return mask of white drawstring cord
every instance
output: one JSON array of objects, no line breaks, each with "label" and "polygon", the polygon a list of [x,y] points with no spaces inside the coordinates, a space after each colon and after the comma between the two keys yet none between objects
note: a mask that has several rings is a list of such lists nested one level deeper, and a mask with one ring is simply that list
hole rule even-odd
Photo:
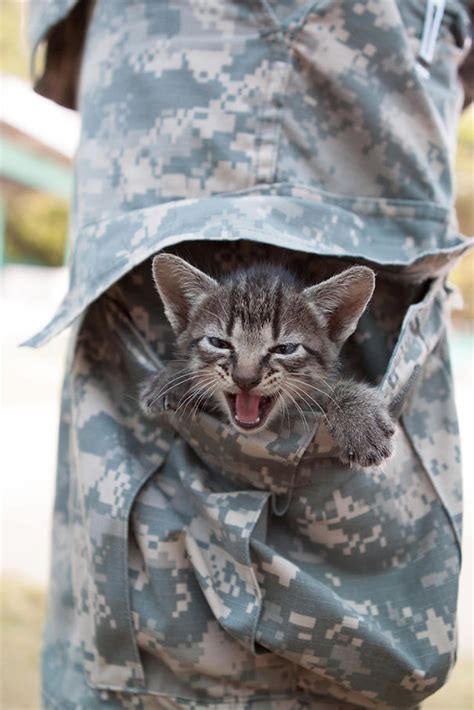
[{"label": "white drawstring cord", "polygon": [[435,46],[444,12],[446,3],[445,0],[427,0],[423,30],[417,60],[417,68],[420,78],[425,80],[429,78],[429,68],[432,62],[435,50]]}]

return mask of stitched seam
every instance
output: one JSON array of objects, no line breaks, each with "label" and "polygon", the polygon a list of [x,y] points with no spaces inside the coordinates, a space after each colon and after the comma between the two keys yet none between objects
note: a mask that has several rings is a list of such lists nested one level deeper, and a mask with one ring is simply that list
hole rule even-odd
[{"label": "stitched seam", "polygon": [[280,21],[269,4],[267,0],[261,0],[261,4],[264,10],[275,24],[275,29],[274,31],[278,32],[282,30],[282,25]]},{"label": "stitched seam", "polygon": [[353,206],[354,201],[360,205],[386,205],[396,209],[405,207],[414,209],[424,213],[408,217],[412,219],[426,219],[426,214],[434,213],[433,219],[447,224],[451,212],[449,207],[429,200],[407,199],[408,198],[375,197],[360,195],[338,195],[310,185],[287,181],[268,184],[259,184],[233,191],[219,192],[200,198],[187,199],[179,198],[123,212],[118,215],[109,215],[101,219],[85,223],[78,229],[78,233],[114,220],[130,218],[145,211],[151,210],[166,206],[170,210],[170,203],[177,207],[184,205],[189,206],[200,203],[204,200],[225,199],[231,199],[235,197],[252,197],[267,194],[272,191],[282,190],[282,195],[277,193],[273,196],[293,196],[290,191],[298,191],[303,194],[314,195],[320,198],[317,203]]}]

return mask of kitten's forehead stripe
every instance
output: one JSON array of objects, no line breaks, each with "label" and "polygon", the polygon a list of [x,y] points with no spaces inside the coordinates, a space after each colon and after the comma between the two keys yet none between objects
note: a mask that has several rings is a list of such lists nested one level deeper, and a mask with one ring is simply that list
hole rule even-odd
[{"label": "kitten's forehead stripe", "polygon": [[273,338],[275,342],[278,340],[280,333],[281,312],[283,293],[283,287],[281,282],[278,282],[276,289],[275,300],[273,307],[272,332]]},{"label": "kitten's forehead stripe", "polygon": [[234,284],[230,291],[229,298],[228,315],[228,319],[226,331],[227,336],[231,336],[234,328],[235,320],[235,312],[236,292],[237,284]]},{"label": "kitten's forehead stripe", "polygon": [[282,295],[282,286],[280,282],[272,283],[262,269],[256,269],[241,276],[241,280],[236,283],[229,299],[229,325],[234,326],[235,320],[239,320],[244,329],[256,331],[266,323],[272,323],[273,332],[278,335],[279,329]]}]

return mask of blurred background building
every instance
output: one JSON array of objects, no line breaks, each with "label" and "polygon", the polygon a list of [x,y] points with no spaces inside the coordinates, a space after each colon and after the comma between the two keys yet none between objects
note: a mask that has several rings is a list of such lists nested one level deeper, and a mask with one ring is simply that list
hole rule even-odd
[{"label": "blurred background building", "polygon": [[[46,323],[66,291],[68,246],[67,233],[68,206],[72,192],[72,161],[79,138],[79,116],[34,93],[30,85],[28,49],[23,28],[26,8],[23,0],[0,0],[0,283],[2,350],[0,427],[1,525],[2,672],[0,706],[6,710],[39,708],[37,659],[39,650],[45,587],[48,581],[50,518],[53,502],[59,399],[67,334],[63,334],[39,351],[18,348],[19,343]],[[474,440],[471,429],[473,399],[474,251],[456,267],[451,277],[462,293],[465,308],[454,313],[451,339],[464,458],[466,510],[464,540],[464,564],[460,602],[460,661],[446,687],[423,706],[460,710],[473,707],[472,682],[474,647],[472,631],[472,564],[474,504]],[[459,127],[457,165],[457,211],[462,233],[474,235],[474,107],[465,110]]]}]

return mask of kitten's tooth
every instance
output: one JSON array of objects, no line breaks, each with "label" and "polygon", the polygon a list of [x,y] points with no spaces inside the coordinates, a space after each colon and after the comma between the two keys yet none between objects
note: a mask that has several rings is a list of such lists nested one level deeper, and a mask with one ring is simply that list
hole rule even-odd
[{"label": "kitten's tooth", "polygon": [[261,419],[260,417],[254,420],[249,422],[248,421],[244,421],[240,420],[237,416],[235,418],[237,422],[249,426],[255,425],[259,423],[260,423]]}]

